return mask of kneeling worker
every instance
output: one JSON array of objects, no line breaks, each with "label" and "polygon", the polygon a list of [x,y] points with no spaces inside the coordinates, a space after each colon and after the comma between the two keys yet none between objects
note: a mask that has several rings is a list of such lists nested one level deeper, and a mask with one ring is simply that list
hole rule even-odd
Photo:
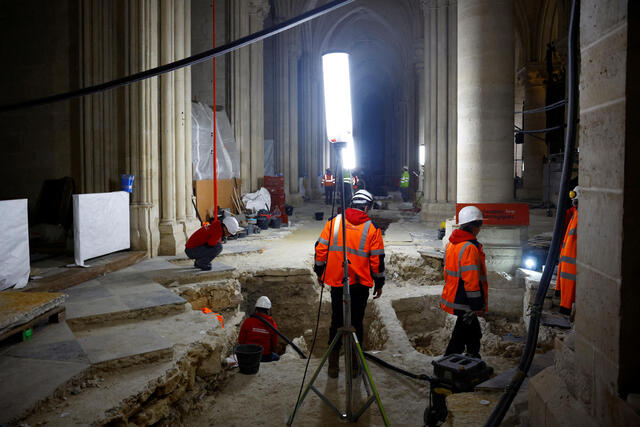
[{"label": "kneeling worker", "polygon": [[448,313],[456,315],[457,319],[450,341],[444,355],[464,353],[466,346],[466,353],[472,357],[479,358],[480,342],[482,335],[479,322],[477,316],[483,316],[487,310],[488,290],[485,256],[482,249],[482,245],[476,239],[481,228],[483,219],[481,211],[476,206],[467,206],[459,211],[459,219],[460,229],[455,230],[451,235],[446,249],[444,274],[445,282],[440,305],[441,309]]},{"label": "kneeling worker", "polygon": [[266,321],[276,329],[278,328],[271,315],[271,302],[269,298],[265,296],[258,297],[255,307],[255,313],[245,320],[242,324],[238,339],[239,344],[256,344],[263,347],[261,362],[267,362],[276,361],[280,359],[279,355],[273,351],[277,348],[278,342],[278,335],[264,323]]},{"label": "kneeling worker", "polygon": [[[381,231],[367,215],[373,204],[373,196],[367,190],[358,190],[351,200],[351,208],[345,210],[346,240],[351,301],[351,322],[356,331],[356,335],[362,346],[363,340],[363,321],[370,289],[374,287],[374,299],[380,297],[385,283],[384,266],[384,247]],[[332,318],[329,334],[329,343],[331,343],[339,328],[343,326],[343,258],[341,221],[344,215],[338,215],[327,222],[316,244],[314,269],[320,280],[331,287]],[[341,342],[338,342],[329,356],[328,375],[332,378],[337,378],[339,373],[339,358]],[[358,375],[357,363],[354,363],[353,375]]]},{"label": "kneeling worker", "polygon": [[203,226],[190,236],[185,246],[185,252],[188,257],[195,260],[194,267],[207,271],[212,269],[211,262],[222,250],[222,245],[221,240],[223,236],[231,236],[236,234],[239,228],[237,220],[233,217],[225,217],[221,223],[219,220],[214,220],[210,223],[205,222]]}]

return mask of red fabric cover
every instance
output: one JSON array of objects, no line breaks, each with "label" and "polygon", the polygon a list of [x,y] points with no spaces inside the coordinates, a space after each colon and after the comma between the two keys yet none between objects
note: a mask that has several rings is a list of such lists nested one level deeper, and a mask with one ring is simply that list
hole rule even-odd
[{"label": "red fabric cover", "polygon": [[457,244],[462,242],[476,240],[476,238],[473,234],[466,231],[459,229],[455,229],[452,233],[449,238],[449,241],[453,244]]},{"label": "red fabric cover", "polygon": [[348,222],[354,225],[359,225],[366,222],[370,220],[370,219],[366,213],[358,209],[348,208],[346,211],[346,218]]},{"label": "red fabric cover", "polygon": [[206,244],[210,246],[216,246],[221,240],[223,234],[221,221],[217,220],[213,222],[202,227],[195,232],[188,240],[185,246],[187,248],[192,248]]},{"label": "red fabric cover", "polygon": [[[249,316],[243,323],[239,334],[238,341],[241,344],[255,344],[263,346],[263,355],[269,355],[276,350],[278,342],[278,335],[267,327],[261,320]],[[256,312],[255,315],[265,319],[277,329],[278,328],[272,317],[268,315]]]}]

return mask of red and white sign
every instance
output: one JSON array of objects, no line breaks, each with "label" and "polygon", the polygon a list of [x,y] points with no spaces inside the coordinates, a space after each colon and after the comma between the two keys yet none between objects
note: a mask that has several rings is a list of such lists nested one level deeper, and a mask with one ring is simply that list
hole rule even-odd
[{"label": "red and white sign", "polygon": [[511,203],[507,204],[489,203],[458,203],[456,206],[456,221],[459,221],[458,215],[460,210],[466,206],[475,206],[481,210],[484,218],[483,225],[505,225],[520,226],[529,225],[529,205],[526,203]]}]

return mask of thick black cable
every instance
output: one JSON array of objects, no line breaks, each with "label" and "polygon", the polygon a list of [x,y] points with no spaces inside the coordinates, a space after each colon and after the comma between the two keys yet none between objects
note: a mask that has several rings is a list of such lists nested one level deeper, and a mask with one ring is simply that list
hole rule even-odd
[{"label": "thick black cable", "polygon": [[372,354],[367,352],[363,352],[365,357],[366,358],[378,364],[383,367],[391,370],[401,374],[414,379],[421,380],[430,382],[434,379],[425,374],[415,374],[407,371],[401,368],[395,366],[377,357]]},{"label": "thick black cable", "polygon": [[547,133],[556,130],[562,129],[566,126],[562,125],[558,125],[553,127],[541,129],[531,130],[515,130],[515,133],[523,134],[528,135],[528,134]]},{"label": "thick black cable", "polygon": [[537,113],[544,112],[564,106],[568,102],[565,100],[561,100],[554,103],[550,104],[546,106],[540,107],[533,109],[526,110],[520,111],[515,111],[514,114],[532,114]]},{"label": "thick black cable", "polygon": [[80,89],[26,101],[0,106],[0,112],[20,109],[58,102],[112,89],[170,72],[181,68],[200,63],[225,54],[282,32],[308,21],[323,15],[354,1],[355,0],[336,0],[287,20],[273,26],[240,38],[230,43],[166,64],[121,78]]},{"label": "thick black cable", "polygon": [[[327,250],[327,257],[325,267],[323,271],[322,276],[319,280],[321,285],[321,290],[314,334],[312,343],[307,360],[301,384],[292,415],[291,416],[290,421],[288,425],[293,425],[295,417],[303,390],[309,365],[311,360],[311,356],[315,347],[319,325],[324,287],[324,280],[328,266],[329,252]],[[334,215],[335,206],[337,191],[337,170],[338,168],[336,164],[336,174],[334,174],[335,180],[332,202],[331,217],[330,216],[331,225],[330,229],[333,230],[335,218]],[[344,191],[344,185],[341,190]],[[315,261],[315,254],[314,256],[314,263]]]},{"label": "thick black cable", "polygon": [[531,315],[525,348],[517,369],[506,388],[504,393],[485,424],[485,427],[496,427],[500,425],[518,391],[527,375],[535,354],[543,305],[558,257],[561,240],[563,236],[562,230],[567,202],[566,196],[572,168],[577,122],[578,75],[576,67],[577,59],[578,35],[577,30],[579,11],[579,0],[573,0],[570,18],[568,56],[568,124],[565,141],[565,152],[559,192],[555,223],[551,245],[549,250],[539,286],[531,310]]}]

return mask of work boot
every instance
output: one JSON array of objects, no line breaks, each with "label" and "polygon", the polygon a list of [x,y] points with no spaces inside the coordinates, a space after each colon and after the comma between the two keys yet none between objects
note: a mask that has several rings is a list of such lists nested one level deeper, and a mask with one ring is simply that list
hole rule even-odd
[{"label": "work boot", "polygon": [[340,352],[334,348],[334,349],[329,355],[328,372],[328,376],[331,378],[338,378],[339,372],[339,360]]}]

